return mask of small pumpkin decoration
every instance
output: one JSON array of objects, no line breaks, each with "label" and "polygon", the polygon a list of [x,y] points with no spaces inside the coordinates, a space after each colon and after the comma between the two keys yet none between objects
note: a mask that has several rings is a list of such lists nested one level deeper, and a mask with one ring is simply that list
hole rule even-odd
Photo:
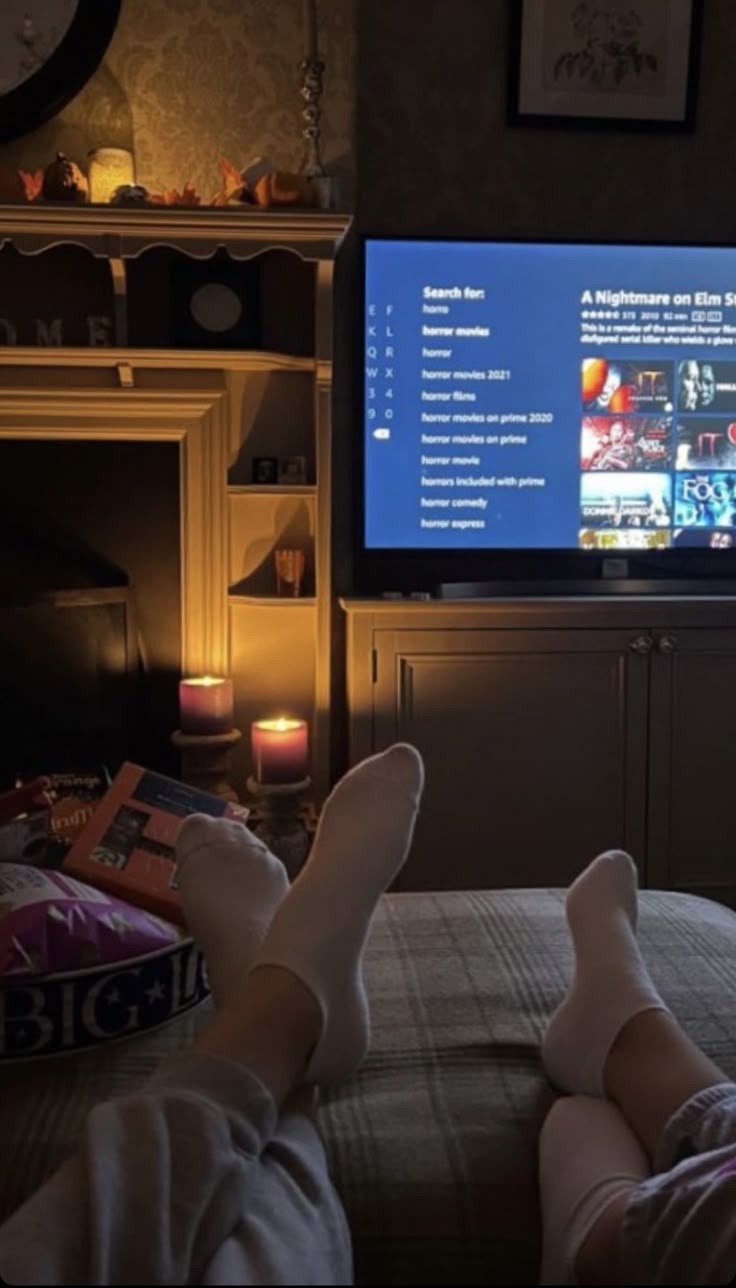
[{"label": "small pumpkin decoration", "polygon": [[60,152],[44,171],[42,194],[45,201],[84,203],[89,200],[89,186],[86,178],[77,164]]}]

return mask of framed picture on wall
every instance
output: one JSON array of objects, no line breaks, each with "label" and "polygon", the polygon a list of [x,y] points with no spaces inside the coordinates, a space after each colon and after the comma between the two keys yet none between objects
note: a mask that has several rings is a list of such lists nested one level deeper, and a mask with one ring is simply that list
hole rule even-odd
[{"label": "framed picture on wall", "polygon": [[508,124],[526,126],[675,131],[691,130],[694,126],[703,6],[702,0],[509,0],[510,42]]}]

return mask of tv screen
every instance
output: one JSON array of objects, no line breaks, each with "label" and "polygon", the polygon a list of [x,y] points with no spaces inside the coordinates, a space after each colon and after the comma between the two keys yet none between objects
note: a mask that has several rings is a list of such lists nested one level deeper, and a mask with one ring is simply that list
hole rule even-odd
[{"label": "tv screen", "polygon": [[621,555],[692,548],[730,549],[736,539],[736,247],[370,239],[365,243],[365,346],[363,490],[363,549],[370,552],[571,551]]}]

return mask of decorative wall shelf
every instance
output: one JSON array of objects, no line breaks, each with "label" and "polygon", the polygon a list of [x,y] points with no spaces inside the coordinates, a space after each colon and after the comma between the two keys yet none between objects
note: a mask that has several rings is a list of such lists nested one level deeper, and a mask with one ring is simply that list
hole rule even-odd
[{"label": "decorative wall shelf", "polygon": [[23,254],[36,254],[63,244],[81,246],[97,257],[111,260],[133,258],[158,245],[178,249],[195,258],[207,258],[223,247],[234,259],[247,259],[267,248],[289,250],[305,259],[333,259],[337,243],[349,225],[350,215],[330,212],[279,210],[254,211],[226,208],[151,207],[128,209],[106,206],[73,206],[35,203],[26,205],[0,205],[0,250],[9,241]]}]

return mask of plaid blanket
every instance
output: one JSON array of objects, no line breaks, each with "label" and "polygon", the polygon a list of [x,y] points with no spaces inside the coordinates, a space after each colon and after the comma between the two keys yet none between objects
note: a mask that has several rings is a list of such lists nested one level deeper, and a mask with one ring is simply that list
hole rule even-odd
[{"label": "plaid blanket", "polygon": [[[344,1201],[354,1237],[357,1282],[367,1284],[530,1284],[538,1280],[539,1218],[536,1190],[536,1137],[553,1097],[539,1065],[539,1040],[548,1015],[560,999],[573,965],[560,891],[522,890],[391,894],[382,899],[366,953],[366,973],[374,1020],[372,1051],[356,1079],[326,1096],[319,1111],[335,1183]],[[0,1069],[0,1219],[33,1191],[73,1148],[86,1113],[95,1101],[133,1090],[160,1059],[187,1044],[209,1014],[207,1005],[160,1031],[81,1056]],[[692,1038],[732,1077],[736,1078],[736,915],[714,903],[676,893],[643,892],[640,937],[658,988]]]}]

